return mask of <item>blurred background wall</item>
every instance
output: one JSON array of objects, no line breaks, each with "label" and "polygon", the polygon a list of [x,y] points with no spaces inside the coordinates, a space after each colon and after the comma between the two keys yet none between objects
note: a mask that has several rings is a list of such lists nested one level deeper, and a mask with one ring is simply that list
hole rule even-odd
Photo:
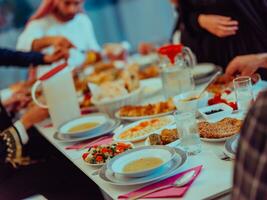
[{"label": "blurred background wall", "polygon": [[[132,51],[135,51],[139,43],[143,41],[158,43],[163,43],[169,40],[175,20],[172,8],[169,3],[169,0],[85,0],[85,8],[86,12],[90,17],[93,23],[98,42],[102,45],[108,42],[113,42],[128,41],[132,47]],[[31,14],[38,6],[41,0],[0,0],[0,46],[2,47],[15,48],[17,38],[21,31],[22,31],[26,21]],[[16,81],[25,79],[27,72],[28,71],[15,68],[9,69],[0,68],[0,88],[5,88],[9,84]]]}]

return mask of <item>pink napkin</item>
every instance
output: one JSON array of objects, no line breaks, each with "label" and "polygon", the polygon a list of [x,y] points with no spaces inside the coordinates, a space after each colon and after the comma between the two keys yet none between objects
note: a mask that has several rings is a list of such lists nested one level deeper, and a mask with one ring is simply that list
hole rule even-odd
[{"label": "pink napkin", "polygon": [[145,192],[148,190],[156,188],[161,186],[168,185],[173,183],[180,177],[184,174],[190,171],[194,170],[196,171],[196,175],[192,180],[192,181],[183,187],[178,188],[172,187],[156,192],[141,198],[175,198],[182,197],[190,187],[194,181],[201,171],[202,167],[203,166],[198,166],[194,168],[193,168],[178,174],[166,179],[161,181],[144,187],[135,191],[122,195],[121,195],[117,198],[122,199],[126,199],[133,195]]},{"label": "pink napkin", "polygon": [[113,135],[106,135],[106,136],[95,138],[80,142],[73,145],[71,145],[64,148],[67,150],[78,150],[82,148],[89,148],[96,145],[110,144],[112,141]]}]

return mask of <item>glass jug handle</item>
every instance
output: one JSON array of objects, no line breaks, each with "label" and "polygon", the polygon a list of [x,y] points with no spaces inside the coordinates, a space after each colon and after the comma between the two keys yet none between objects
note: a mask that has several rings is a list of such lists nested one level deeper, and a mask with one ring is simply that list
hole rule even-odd
[{"label": "glass jug handle", "polygon": [[195,56],[191,50],[190,48],[186,47],[184,47],[183,50],[183,52],[186,56],[186,60],[188,61],[189,67],[194,67],[196,65],[197,61]]},{"label": "glass jug handle", "polygon": [[39,80],[37,80],[33,86],[31,90],[31,92],[32,98],[35,104],[42,108],[46,108],[47,110],[48,106],[46,105],[45,105],[38,101],[37,97],[36,96],[36,92],[38,88],[41,84],[42,82]]}]

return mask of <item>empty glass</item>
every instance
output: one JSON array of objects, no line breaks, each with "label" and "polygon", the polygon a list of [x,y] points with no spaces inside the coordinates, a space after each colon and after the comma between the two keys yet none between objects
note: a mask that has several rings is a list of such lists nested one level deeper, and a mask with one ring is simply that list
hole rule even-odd
[{"label": "empty glass", "polygon": [[198,131],[197,123],[196,121],[195,114],[191,112],[182,112],[184,113],[175,112],[174,115],[176,121],[177,129],[181,136],[181,146],[188,154],[189,155],[194,155],[200,152],[201,150],[201,144],[200,137]]},{"label": "empty glass", "polygon": [[254,99],[252,87],[252,82],[250,77],[246,76],[241,76],[243,77],[239,77],[233,80],[235,92],[237,102],[238,106],[238,110],[242,111],[243,112],[247,112],[250,106]]}]

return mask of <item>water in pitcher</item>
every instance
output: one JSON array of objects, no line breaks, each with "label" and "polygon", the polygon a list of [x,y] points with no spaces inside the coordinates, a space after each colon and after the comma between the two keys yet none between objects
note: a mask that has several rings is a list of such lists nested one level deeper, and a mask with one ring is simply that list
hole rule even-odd
[{"label": "water in pitcher", "polygon": [[45,96],[46,101],[49,108],[49,112],[54,126],[57,128],[65,122],[78,117],[80,116],[80,112],[79,105],[76,94],[73,79],[71,73],[67,70],[57,74],[53,77],[46,81],[43,85]]},{"label": "water in pitcher", "polygon": [[163,92],[166,99],[168,99],[171,97],[173,97],[183,92],[189,91],[193,89],[194,87],[194,85],[191,78],[191,72],[189,68],[170,67],[162,69],[161,76],[162,83],[163,87]]}]

